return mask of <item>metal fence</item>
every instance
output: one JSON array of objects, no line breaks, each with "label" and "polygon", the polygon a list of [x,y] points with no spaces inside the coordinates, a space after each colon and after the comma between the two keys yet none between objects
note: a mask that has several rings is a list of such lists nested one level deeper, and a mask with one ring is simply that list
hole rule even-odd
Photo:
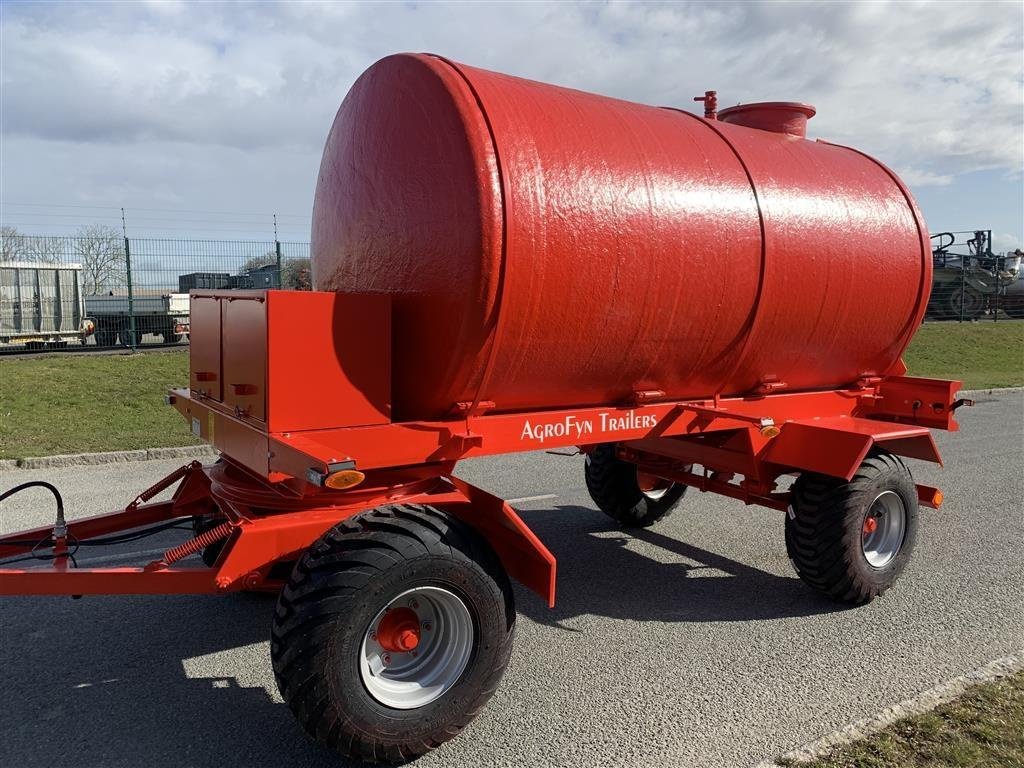
[{"label": "metal fence", "polygon": [[[311,289],[309,242],[127,238],[102,228],[92,237],[35,236],[3,233],[0,239],[0,351],[183,344],[189,340],[188,290],[196,289],[282,288],[298,290]],[[932,236],[934,276],[927,319],[964,321],[1024,317],[1024,285],[1019,254],[996,255],[991,251],[991,231],[941,233]]]},{"label": "metal fence", "polygon": [[125,238],[108,233],[92,237],[33,236],[4,234],[0,243],[0,351],[153,345],[188,343],[189,334],[188,291],[194,289],[249,289],[256,288],[311,289],[308,242],[196,240]]},{"label": "metal fence", "polygon": [[991,230],[940,232],[931,236],[933,268],[933,281],[927,316],[935,320],[955,320],[960,322],[987,319],[995,322],[1002,318],[1024,318],[1024,281],[1022,277],[1022,259],[1020,253],[995,254],[991,249],[992,237]]}]

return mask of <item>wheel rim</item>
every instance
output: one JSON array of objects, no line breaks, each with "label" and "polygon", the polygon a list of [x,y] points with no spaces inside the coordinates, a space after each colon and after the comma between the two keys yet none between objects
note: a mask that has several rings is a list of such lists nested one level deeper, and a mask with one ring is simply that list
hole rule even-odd
[{"label": "wheel rim", "polygon": [[414,709],[430,703],[442,696],[456,684],[468,664],[474,647],[475,631],[471,614],[463,600],[453,593],[440,587],[422,586],[403,592],[379,612],[367,628],[361,648],[360,673],[365,688],[374,699],[385,706],[397,709]]},{"label": "wheel rim", "polygon": [[983,310],[983,297],[972,290],[966,290],[961,294],[960,289],[954,289],[951,295],[951,301],[952,311],[955,317],[959,317],[962,313],[965,317],[973,317],[980,314]]},{"label": "wheel rim", "polygon": [[673,487],[674,483],[637,470],[637,484],[642,494],[648,499],[652,501],[657,501],[663,498]]},{"label": "wheel rim", "polygon": [[903,544],[906,526],[906,509],[902,498],[895,491],[884,491],[875,497],[863,518],[861,544],[864,558],[872,568],[882,568],[889,564],[898,554]]}]

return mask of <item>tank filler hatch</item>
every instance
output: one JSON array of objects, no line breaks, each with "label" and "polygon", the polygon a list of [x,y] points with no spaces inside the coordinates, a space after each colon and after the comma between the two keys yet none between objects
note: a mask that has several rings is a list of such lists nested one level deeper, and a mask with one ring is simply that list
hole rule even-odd
[{"label": "tank filler hatch", "polygon": [[817,113],[813,106],[796,102],[762,102],[734,106],[718,111],[717,119],[722,122],[768,131],[786,134],[800,138],[806,138],[806,122]]}]

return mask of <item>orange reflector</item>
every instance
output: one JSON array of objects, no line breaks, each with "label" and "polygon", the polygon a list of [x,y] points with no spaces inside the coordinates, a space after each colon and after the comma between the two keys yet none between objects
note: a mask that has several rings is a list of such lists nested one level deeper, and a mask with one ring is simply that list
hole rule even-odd
[{"label": "orange reflector", "polygon": [[943,493],[939,489],[919,484],[917,487],[918,500],[921,505],[935,509],[939,509],[944,499]]},{"label": "orange reflector", "polygon": [[324,479],[323,486],[338,490],[344,490],[355,486],[361,483],[365,478],[365,474],[357,470],[351,469],[345,469],[330,474]]},{"label": "orange reflector", "polygon": [[780,430],[777,426],[773,425],[769,425],[761,428],[760,433],[763,437],[770,438],[774,438],[780,434]]}]

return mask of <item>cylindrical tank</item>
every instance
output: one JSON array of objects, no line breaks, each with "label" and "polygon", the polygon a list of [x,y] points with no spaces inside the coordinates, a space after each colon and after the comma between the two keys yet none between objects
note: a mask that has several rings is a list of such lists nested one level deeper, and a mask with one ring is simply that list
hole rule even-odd
[{"label": "cylindrical tank", "polygon": [[[317,290],[390,293],[393,298],[393,416],[402,420],[433,418],[481,405],[501,411],[628,403],[637,392],[660,391],[675,399],[834,388],[868,377],[902,373],[901,355],[924,313],[932,276],[926,228],[906,187],[883,165],[856,150],[802,138],[811,107],[786,103],[742,106],[709,120],[677,109],[646,106],[477,69],[430,55],[400,54],[376,62],[354,84],[337,113],[323,154],[313,211],[312,272]],[[342,330],[358,344],[358,327]]]}]

